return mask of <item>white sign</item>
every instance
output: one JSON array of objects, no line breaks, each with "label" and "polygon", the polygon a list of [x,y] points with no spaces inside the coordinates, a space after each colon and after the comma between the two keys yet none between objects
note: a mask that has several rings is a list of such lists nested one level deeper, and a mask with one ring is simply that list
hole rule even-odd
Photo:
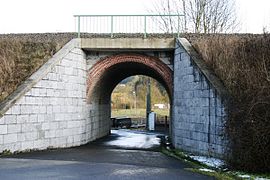
[{"label": "white sign", "polygon": [[148,128],[150,131],[155,130],[155,125],[156,113],[155,112],[151,112],[150,114],[149,112],[149,117],[148,120],[149,118],[148,122],[149,120],[148,124],[149,122],[149,127]]}]

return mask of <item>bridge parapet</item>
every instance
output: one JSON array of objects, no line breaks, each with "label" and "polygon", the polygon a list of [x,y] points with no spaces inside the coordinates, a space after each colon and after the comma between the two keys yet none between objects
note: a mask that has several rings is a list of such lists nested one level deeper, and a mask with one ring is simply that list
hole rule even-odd
[{"label": "bridge parapet", "polygon": [[167,33],[174,34],[179,37],[180,32],[184,31],[181,25],[183,15],[179,14],[175,14],[163,15],[160,14],[156,15],[74,15],[77,29],[76,30],[78,33],[78,39],[81,33],[87,33],[110,34],[111,38],[113,38],[115,33],[141,33],[145,39],[149,33]]}]

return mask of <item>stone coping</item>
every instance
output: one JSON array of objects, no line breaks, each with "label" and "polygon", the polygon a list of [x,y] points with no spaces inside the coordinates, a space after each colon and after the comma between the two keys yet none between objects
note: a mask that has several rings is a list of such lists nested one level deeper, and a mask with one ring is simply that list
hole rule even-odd
[{"label": "stone coping", "polygon": [[149,38],[145,39],[141,38],[117,38],[113,39],[107,38],[82,38],[82,44],[81,48],[87,50],[117,50],[119,49],[124,50],[122,49],[131,50],[174,50],[175,48],[175,38]]},{"label": "stone coping", "polygon": [[226,88],[221,81],[206,64],[190,43],[186,38],[178,38],[176,42],[176,43],[180,43],[179,45],[183,47],[190,56],[191,57],[191,61],[195,63],[195,64],[204,75],[214,88],[221,97],[223,101],[224,102],[229,103],[230,97],[230,96]]},{"label": "stone coping", "polygon": [[34,73],[28,78],[12,93],[3,101],[0,104],[0,118],[15,104],[17,100],[28,92],[32,87],[49,73],[55,65],[67,55],[70,51],[76,47],[80,47],[81,45],[81,39],[73,39],[70,41],[62,48],[51,58]]}]

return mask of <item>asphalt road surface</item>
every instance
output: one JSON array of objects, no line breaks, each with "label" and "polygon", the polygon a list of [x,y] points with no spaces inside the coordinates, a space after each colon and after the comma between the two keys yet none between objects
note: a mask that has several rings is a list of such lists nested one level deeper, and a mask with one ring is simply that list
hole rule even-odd
[{"label": "asphalt road surface", "polygon": [[109,136],[87,145],[73,148],[50,150],[13,155],[0,158],[0,179],[7,180],[11,179],[14,180],[58,179],[91,179],[95,180],[112,179],[164,179],[168,180],[177,179],[189,180],[202,179],[212,179],[214,178],[184,170],[190,166],[183,162],[167,156],[157,151],[160,141],[158,134],[141,132],[137,132],[125,130],[112,130],[112,134]]}]

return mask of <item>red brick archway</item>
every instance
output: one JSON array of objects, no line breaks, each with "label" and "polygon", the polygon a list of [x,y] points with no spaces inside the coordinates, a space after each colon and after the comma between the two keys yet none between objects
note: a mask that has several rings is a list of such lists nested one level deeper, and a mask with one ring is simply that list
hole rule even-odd
[{"label": "red brick archway", "polygon": [[155,57],[145,55],[135,54],[118,54],[120,55],[115,55],[107,57],[99,61],[91,68],[88,76],[87,87],[87,100],[90,104],[92,98],[95,96],[109,96],[117,84],[122,80],[132,75],[146,75],[154,78],[160,82],[166,89],[171,99],[172,91],[172,72],[170,68],[159,59]]}]

